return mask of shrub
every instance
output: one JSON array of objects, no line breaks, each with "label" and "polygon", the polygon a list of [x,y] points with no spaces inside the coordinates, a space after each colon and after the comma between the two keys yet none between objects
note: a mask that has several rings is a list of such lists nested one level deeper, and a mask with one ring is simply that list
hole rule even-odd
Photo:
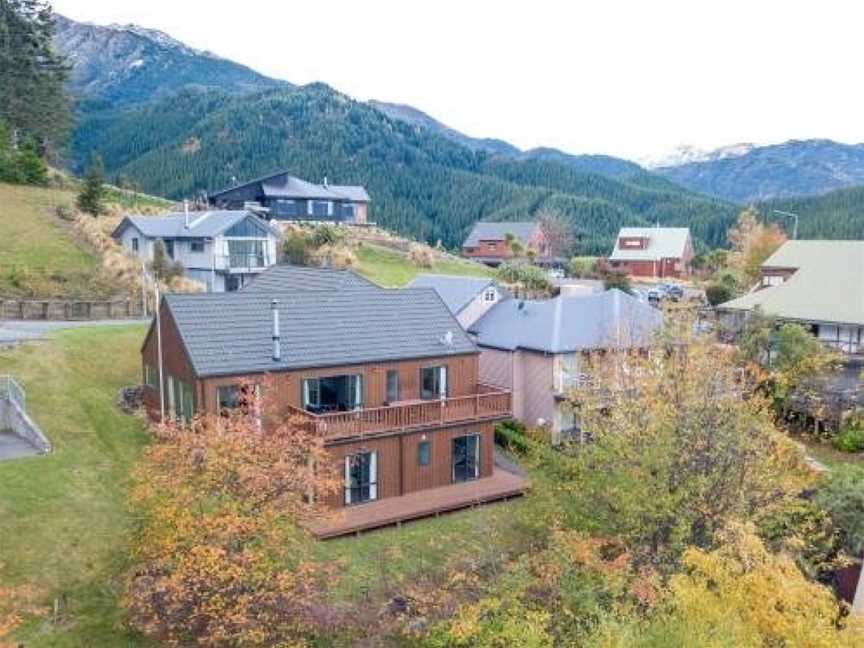
[{"label": "shrub", "polygon": [[833,444],[836,449],[848,453],[855,453],[864,452],[864,428],[854,427],[846,427],[834,439]]},{"label": "shrub", "polygon": [[713,306],[727,302],[733,298],[733,292],[729,286],[719,283],[711,283],[706,286],[705,290],[706,298],[709,304]]},{"label": "shrub", "polygon": [[357,262],[356,257],[350,249],[344,245],[325,245],[315,250],[309,254],[309,258],[317,265],[321,267],[337,269],[344,269],[355,266]]},{"label": "shrub", "polygon": [[593,273],[596,259],[589,257],[572,257],[568,263],[567,269],[569,277],[580,278],[590,277]]},{"label": "shrub", "polygon": [[513,263],[502,263],[499,267],[497,271],[498,278],[505,283],[520,284],[525,288],[529,290],[542,290],[546,291],[551,290],[551,283],[546,272],[535,266],[525,264]]},{"label": "shrub", "polygon": [[618,272],[609,272],[603,275],[604,290],[617,289],[627,294],[632,294],[632,290],[629,278],[626,274]]},{"label": "shrub", "polygon": [[309,243],[306,235],[302,231],[296,230],[288,235],[283,244],[283,249],[285,256],[290,263],[297,265],[306,265],[308,262],[308,247]]},{"label": "shrub", "polygon": [[311,236],[311,241],[312,246],[319,248],[327,245],[332,246],[336,245],[342,242],[345,237],[344,233],[337,227],[327,223],[317,226]]},{"label": "shrub", "polygon": [[408,254],[409,258],[414,265],[421,268],[432,268],[435,260],[435,253],[429,246],[418,243],[410,243]]},{"label": "shrub", "polygon": [[511,450],[519,454],[524,454],[528,452],[530,447],[526,434],[526,426],[518,420],[513,419],[496,424],[494,435],[496,444],[506,449]]},{"label": "shrub", "polygon": [[55,209],[55,213],[58,218],[65,221],[74,221],[75,217],[74,212],[69,205],[65,204],[58,204]]}]

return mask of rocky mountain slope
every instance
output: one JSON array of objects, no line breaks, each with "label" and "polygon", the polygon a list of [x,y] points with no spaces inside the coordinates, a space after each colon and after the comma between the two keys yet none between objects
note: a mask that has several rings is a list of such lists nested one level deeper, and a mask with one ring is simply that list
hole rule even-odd
[{"label": "rocky mountain slope", "polygon": [[267,88],[288,86],[287,82],[271,79],[237,63],[223,59],[211,53],[195,50],[159,31],[131,25],[102,26],[78,22],[56,15],[55,48],[66,56],[71,67],[69,86],[75,97],[87,106],[108,106],[115,108],[172,95],[183,89],[220,89],[230,92],[245,92]]},{"label": "rocky mountain slope", "polygon": [[795,140],[777,145],[753,147],[742,154],[718,157],[679,165],[654,169],[658,173],[680,185],[702,193],[739,203],[747,203],[785,197],[818,195],[838,189],[864,183],[864,144],[849,145],[823,139],[813,140]]}]

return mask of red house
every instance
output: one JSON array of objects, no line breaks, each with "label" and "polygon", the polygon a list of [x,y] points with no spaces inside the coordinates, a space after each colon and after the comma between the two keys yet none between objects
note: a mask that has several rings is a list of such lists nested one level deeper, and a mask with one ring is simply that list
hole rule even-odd
[{"label": "red house", "polygon": [[542,229],[537,222],[477,222],[462,246],[462,255],[491,266],[496,266],[513,256],[507,240],[509,235],[521,244],[525,251],[533,251],[538,262],[542,263],[550,261],[547,241]]},{"label": "red house", "polygon": [[662,228],[658,226],[651,228],[622,228],[616,240],[615,248],[609,260],[612,268],[631,276],[653,278],[681,278],[690,274],[694,252],[689,228]]}]

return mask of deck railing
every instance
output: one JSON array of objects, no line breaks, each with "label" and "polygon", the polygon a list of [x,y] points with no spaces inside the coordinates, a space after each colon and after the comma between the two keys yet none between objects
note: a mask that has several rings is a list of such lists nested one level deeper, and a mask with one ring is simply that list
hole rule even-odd
[{"label": "deck railing", "polygon": [[467,396],[411,402],[345,412],[315,414],[296,408],[291,408],[294,413],[309,419],[326,438],[360,437],[399,430],[462,422],[468,422],[509,416],[512,410],[511,393],[488,385],[478,384],[476,393]]}]

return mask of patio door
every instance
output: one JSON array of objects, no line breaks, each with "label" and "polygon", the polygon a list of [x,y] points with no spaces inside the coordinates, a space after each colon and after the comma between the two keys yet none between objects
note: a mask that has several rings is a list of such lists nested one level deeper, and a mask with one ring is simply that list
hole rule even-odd
[{"label": "patio door", "polygon": [[452,442],[452,481],[455,483],[473,480],[479,478],[480,462],[480,437],[478,434],[455,437]]},{"label": "patio door", "polygon": [[347,505],[377,500],[377,452],[362,452],[345,457],[344,472],[344,498]]}]

